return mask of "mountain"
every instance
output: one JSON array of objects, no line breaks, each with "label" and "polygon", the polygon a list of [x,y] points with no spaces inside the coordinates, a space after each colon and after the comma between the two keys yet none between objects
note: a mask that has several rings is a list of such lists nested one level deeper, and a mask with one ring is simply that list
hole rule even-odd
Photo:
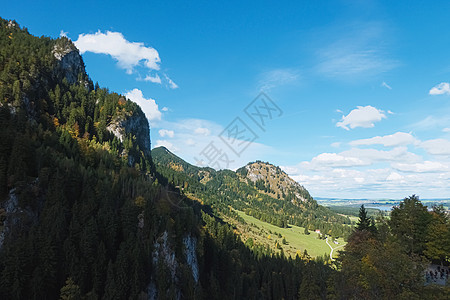
[{"label": "mountain", "polygon": [[290,224],[308,228],[312,230],[318,229],[334,236],[349,236],[351,222],[348,218],[337,214],[322,206],[318,205],[305,188],[291,178],[278,167],[268,163],[258,161],[250,163],[234,172],[229,170],[222,170],[216,171],[210,168],[202,168],[194,166],[181,159],[162,146],[152,149],[152,157],[157,170],[163,177],[168,179],[166,183],[180,189],[189,197],[196,199],[202,203],[211,205],[217,213],[236,219],[240,219],[234,210],[241,211],[260,220],[270,223],[279,227],[286,227]]},{"label": "mountain", "polygon": [[214,191],[209,184],[217,185],[221,179],[236,182],[236,173],[218,172],[208,168],[198,169],[172,157],[170,167],[158,166],[159,172],[155,172],[150,150],[149,125],[140,107],[123,96],[93,83],[86,73],[83,60],[73,43],[66,38],[35,37],[14,21],[0,19],[0,167],[0,299],[219,299],[296,298],[305,270],[327,274],[320,285],[325,296],[326,280],[333,270],[325,264],[299,260],[291,261],[269,249],[248,247],[243,244],[230,225],[213,212],[216,208],[185,196],[183,189],[205,197],[210,194],[212,200],[204,199],[208,203],[218,202],[228,190]]},{"label": "mountain", "polygon": [[[293,204],[299,204],[303,202],[314,201],[307,190],[297,182],[291,178],[283,171],[278,167],[266,162],[257,161],[248,164],[244,167],[237,170],[237,172],[252,182],[258,190],[265,193],[270,196],[278,199],[283,198],[283,199],[290,198]],[[291,194],[291,197],[286,196]]]}]

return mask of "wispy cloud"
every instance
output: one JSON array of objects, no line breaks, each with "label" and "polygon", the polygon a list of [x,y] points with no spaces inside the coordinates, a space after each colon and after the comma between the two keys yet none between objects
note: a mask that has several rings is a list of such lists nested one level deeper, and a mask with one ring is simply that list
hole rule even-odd
[{"label": "wispy cloud", "polygon": [[390,90],[392,90],[392,87],[385,82],[383,81],[381,85],[381,86],[386,88]]},{"label": "wispy cloud", "polygon": [[158,74],[153,75],[155,76],[150,75],[146,75],[146,77],[142,79],[140,78],[138,78],[138,80],[147,81],[160,84],[162,83],[161,80],[161,79]]},{"label": "wispy cloud", "polygon": [[[385,49],[381,46],[385,39],[385,35],[384,28],[381,23],[363,23],[345,27],[345,30],[340,31],[338,37],[327,44],[317,51],[317,55],[319,62],[316,68],[318,72],[326,76],[344,80],[379,74],[391,70],[400,64],[395,60],[390,58]],[[343,36],[340,32],[346,32]]]},{"label": "wispy cloud", "polygon": [[265,72],[261,74],[261,78],[259,81],[259,90],[269,90],[276,87],[294,83],[300,78],[299,71],[294,69],[288,68],[283,69],[276,69],[269,71]]}]

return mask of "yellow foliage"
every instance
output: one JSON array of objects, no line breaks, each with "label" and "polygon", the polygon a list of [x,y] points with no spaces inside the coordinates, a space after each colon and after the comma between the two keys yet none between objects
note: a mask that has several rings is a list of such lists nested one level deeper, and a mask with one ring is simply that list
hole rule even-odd
[{"label": "yellow foliage", "polygon": [[57,117],[54,117],[53,119],[53,123],[55,127],[61,126],[60,125],[59,121]]},{"label": "yellow foliage", "polygon": [[269,236],[266,238],[271,239],[271,235],[267,235]]},{"label": "yellow foliage", "polygon": [[135,199],[134,203],[135,201],[135,204],[139,207],[144,207],[145,205],[145,198],[142,196],[137,196]]}]

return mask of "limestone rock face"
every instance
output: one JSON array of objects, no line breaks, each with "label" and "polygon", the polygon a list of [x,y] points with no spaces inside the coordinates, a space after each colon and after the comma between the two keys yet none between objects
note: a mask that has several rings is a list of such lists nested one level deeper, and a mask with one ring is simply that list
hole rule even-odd
[{"label": "limestone rock face", "polygon": [[136,140],[139,147],[146,155],[150,155],[151,148],[150,135],[150,131],[148,121],[143,112],[139,110],[131,114],[127,112],[118,114],[114,117],[110,124],[107,126],[107,130],[114,134],[122,143],[129,133],[130,133],[136,137]]},{"label": "limestone rock face", "polygon": [[311,198],[308,191],[301,185],[290,177],[278,167],[268,163],[257,161],[258,162],[250,163],[245,166],[245,172],[243,168],[241,173],[246,175],[244,176],[255,184],[259,181],[262,182],[257,187],[261,188],[264,184],[264,192],[269,195],[274,197],[278,197],[278,195],[286,195],[290,193],[295,195],[296,201],[293,202],[308,202]]},{"label": "limestone rock face", "polygon": [[57,65],[54,71],[55,78],[61,79],[66,78],[69,83],[72,84],[76,82],[78,78],[78,73],[85,73],[85,67],[81,56],[77,48],[68,40],[62,40],[54,46],[52,52],[57,61]]}]

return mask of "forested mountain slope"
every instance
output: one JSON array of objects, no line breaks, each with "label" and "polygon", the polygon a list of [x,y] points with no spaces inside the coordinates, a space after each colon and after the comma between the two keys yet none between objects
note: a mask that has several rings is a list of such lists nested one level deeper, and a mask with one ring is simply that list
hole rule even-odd
[{"label": "forested mountain slope", "polygon": [[310,195],[306,189],[292,179],[278,167],[271,164],[258,161],[250,163],[234,172],[229,170],[216,171],[210,168],[200,168],[189,164],[163,147],[159,147],[152,150],[152,155],[157,171],[169,179],[170,183],[188,193],[201,201],[214,207],[216,211],[230,217],[239,218],[230,208],[242,211],[261,220],[280,227],[286,227],[290,224],[307,227],[311,230],[319,229],[323,232],[335,236],[348,236],[351,231],[349,219],[333,212],[317,203]]},{"label": "forested mountain slope", "polygon": [[162,176],[156,181],[151,159],[148,122],[138,106],[122,96],[95,85],[86,74],[82,58],[70,40],[63,38],[34,37],[13,21],[0,19],[0,217],[0,299],[56,299],[63,297],[74,299],[159,299],[296,298],[303,278],[320,286],[325,297],[327,281],[303,277],[305,271],[323,274],[322,278],[326,278],[334,271],[324,264],[299,260],[294,261],[273,255],[268,249],[248,249],[233,232],[232,228],[212,214],[209,207],[187,199],[165,184]]}]

